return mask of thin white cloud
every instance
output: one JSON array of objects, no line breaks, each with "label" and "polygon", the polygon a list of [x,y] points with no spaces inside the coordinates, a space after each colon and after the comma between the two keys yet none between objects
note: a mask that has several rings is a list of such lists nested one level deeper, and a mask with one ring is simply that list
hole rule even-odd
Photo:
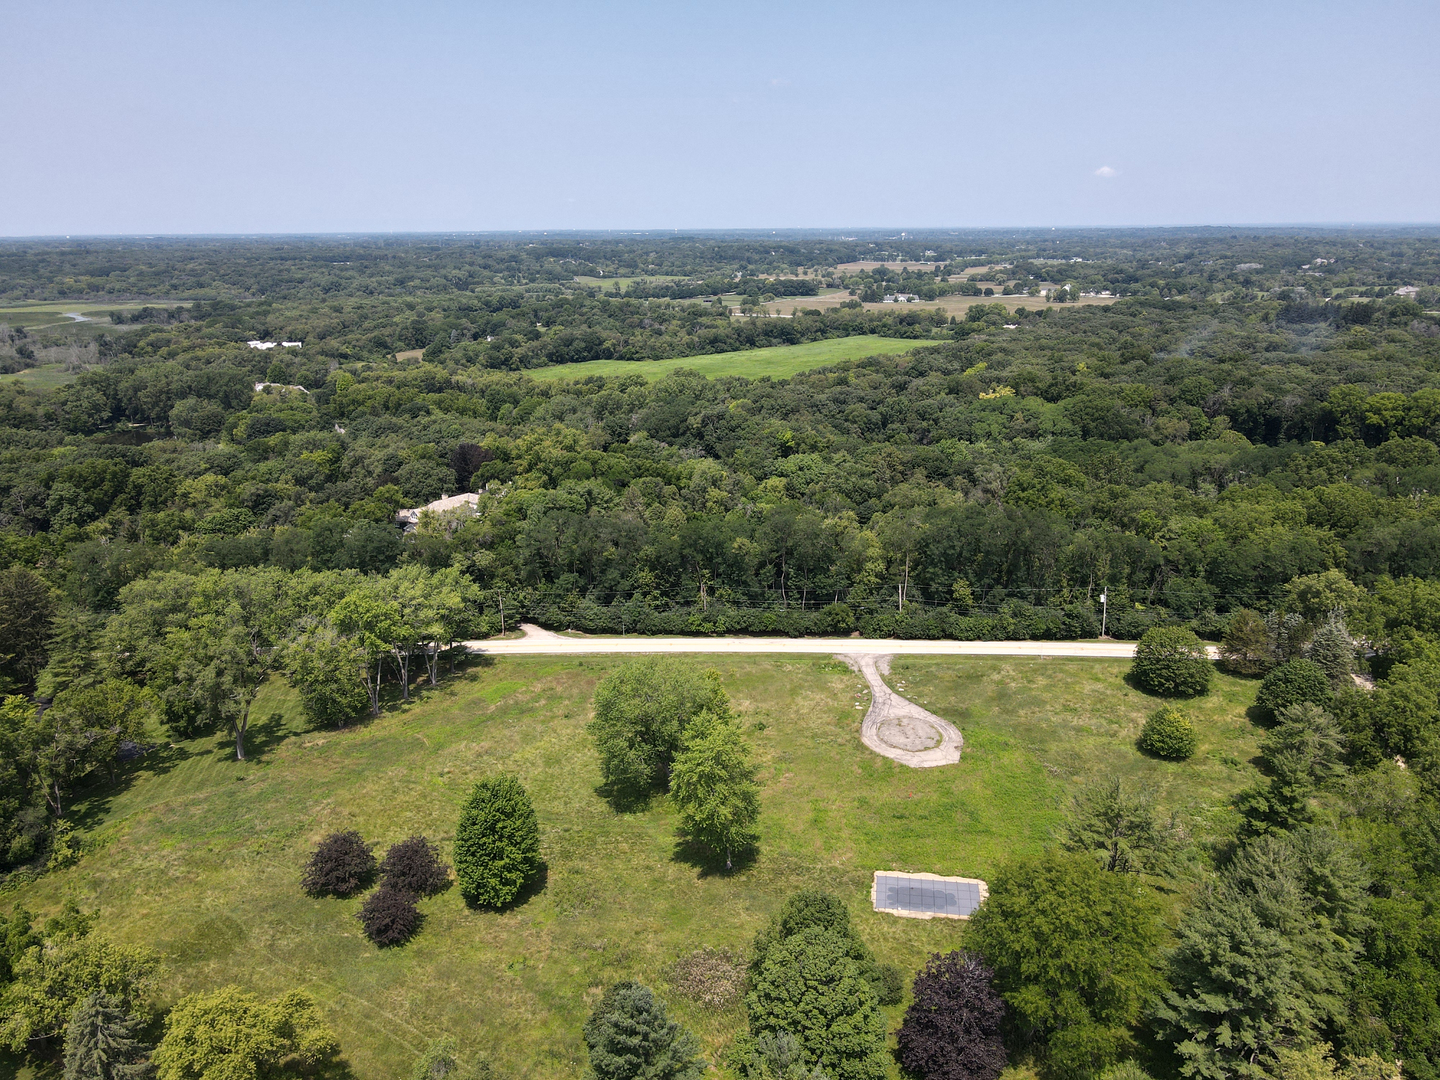
[{"label": "thin white cloud", "polygon": [[1118,175],[1119,171],[1105,164],[1096,170],[1093,175],[1104,178],[1112,178]]}]

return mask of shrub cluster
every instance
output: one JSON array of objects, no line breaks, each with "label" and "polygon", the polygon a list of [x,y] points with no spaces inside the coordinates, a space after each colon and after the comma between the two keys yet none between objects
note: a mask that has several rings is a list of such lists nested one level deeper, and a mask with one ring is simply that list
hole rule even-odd
[{"label": "shrub cluster", "polygon": [[376,861],[368,845],[358,832],[352,830],[333,833],[323,839],[312,854],[302,875],[301,882],[303,890],[314,896],[329,895],[348,896],[369,883],[376,869]]},{"label": "shrub cluster", "polygon": [[[416,835],[391,846],[380,865],[381,887],[366,899],[357,915],[370,939],[380,946],[396,945],[408,940],[418,929],[423,918],[416,907],[418,898],[443,891],[449,884],[448,869],[440,860],[437,848],[424,837]],[[377,865],[369,845],[356,830],[332,833],[317,846],[302,875],[302,887],[312,895],[350,896],[373,880]]]},{"label": "shrub cluster", "polygon": [[1144,724],[1138,742],[1142,750],[1153,755],[1171,760],[1186,760],[1198,750],[1198,735],[1192,722],[1182,711],[1172,705],[1165,705],[1153,713]]},{"label": "shrub cluster", "polygon": [[367,935],[374,943],[383,947],[400,944],[408,940],[419,928],[421,916],[416,906],[416,898],[414,894],[393,887],[386,883],[365,900],[357,917],[361,922]]},{"label": "shrub cluster", "polygon": [[418,897],[434,895],[445,890],[449,884],[449,868],[442,863],[436,846],[422,836],[414,835],[392,846],[387,852],[379,867],[383,885]]}]

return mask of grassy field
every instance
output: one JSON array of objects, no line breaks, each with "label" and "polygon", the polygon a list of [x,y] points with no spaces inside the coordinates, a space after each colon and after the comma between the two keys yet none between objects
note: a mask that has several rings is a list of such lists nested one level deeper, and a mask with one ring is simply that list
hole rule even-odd
[{"label": "grassy field", "polygon": [[0,382],[13,382],[21,384],[31,390],[50,390],[74,381],[79,373],[75,371],[66,371],[64,365],[49,364],[8,374],[0,374]]},{"label": "grassy field", "polygon": [[870,356],[902,353],[929,342],[925,340],[882,338],[869,334],[850,337],[830,339],[803,344],[652,361],[595,361],[530,370],[526,373],[537,379],[581,378],[592,375],[640,374],[653,381],[679,368],[695,369],[708,377],[731,376],[784,378],[800,372],[839,362],[859,359]]},{"label": "grassy field", "polygon": [[[344,731],[306,732],[289,689],[274,683],[258,703],[252,762],[238,764],[226,739],[200,739],[155,752],[120,785],[75,808],[93,849],[76,865],[2,896],[0,909],[20,902],[44,915],[70,897],[101,910],[104,933],[164,954],[163,1004],[187,992],[234,982],[266,994],[303,986],[319,999],[359,1080],[402,1077],[427,1039],[451,1033],[467,1054],[482,1053],[515,1078],[581,1077],[586,1063],[580,1027],[606,983],[633,976],[656,986],[714,1055],[744,1026],[740,1007],[708,1012],[670,990],[664,971],[677,957],[702,945],[743,949],[787,894],[802,886],[822,886],[843,896],[876,956],[913,973],[928,952],[958,946],[964,923],[893,918],[868,910],[872,871],[894,869],[989,877],[1004,858],[1044,847],[1078,784],[1115,775],[1149,783],[1203,835],[1224,825],[1228,795],[1253,779],[1258,732],[1244,718],[1256,684],[1221,677],[1216,692],[1189,708],[1202,734],[1202,751],[1187,764],[1146,759],[1132,745],[1144,717],[1157,704],[1123,683],[1124,661],[969,658],[897,658],[890,683],[963,729],[966,753],[959,765],[915,771],[867,751],[858,741],[863,681],[829,658],[709,656],[741,714],[761,767],[763,810],[759,857],[728,875],[698,864],[676,845],[676,814],[663,796],[639,812],[619,813],[597,794],[598,763],[583,729],[595,683],[618,659],[510,657],[468,671],[376,721]],[[542,888],[502,914],[469,910],[454,889],[421,903],[426,924],[405,947],[378,951],[359,932],[356,900],[311,900],[297,885],[310,846],[331,829],[354,828],[384,846],[418,831],[438,840],[447,856],[459,805],[476,779],[497,769],[519,774],[538,806],[546,870]]]},{"label": "grassy field", "polygon": [[84,315],[93,320],[109,325],[108,312],[113,311],[138,309],[146,305],[140,302],[92,301],[43,301],[0,304],[0,323],[29,330],[64,324],[72,324],[76,321],[68,318],[66,313],[74,313]]},{"label": "grassy field", "polygon": [[[969,308],[978,304],[1002,303],[1012,312],[1019,306],[1033,311],[1043,309],[1048,305],[1044,297],[1001,296],[998,287],[993,297],[952,295],[940,297],[936,300],[902,304],[875,302],[863,304],[864,310],[880,312],[903,310],[938,310],[962,319]],[[817,308],[823,310],[834,307],[851,298],[845,291],[833,291],[817,297],[781,298],[763,305],[773,314],[788,315],[793,308]],[[1050,305],[1061,310],[1078,306],[1112,305],[1116,298],[1085,297],[1072,304]]]}]

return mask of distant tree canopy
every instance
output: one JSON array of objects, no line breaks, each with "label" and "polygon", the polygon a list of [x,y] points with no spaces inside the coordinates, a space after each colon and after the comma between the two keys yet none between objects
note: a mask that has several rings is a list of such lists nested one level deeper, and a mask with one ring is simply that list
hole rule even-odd
[{"label": "distant tree canopy", "polygon": [[[585,633],[1074,640],[1106,635],[1140,643],[1132,681],[1145,694],[1216,699],[1154,714],[1136,747],[1165,760],[1136,766],[1180,779],[1238,770],[1232,814],[1214,801],[1192,845],[1186,806],[1119,780],[1080,787],[1051,852],[1001,869],[964,943],[981,957],[924,984],[977,1010],[958,1030],[931,1012],[929,1046],[975,1052],[927,1057],[917,1070],[993,1072],[992,1011],[974,969],[992,968],[1008,1045],[1054,1079],[1145,1080],[1133,1054],[1204,1080],[1391,1080],[1396,1061],[1416,1080],[1440,1080],[1440,935],[1435,916],[1440,729],[1440,256],[1433,229],[1229,229],[692,235],[0,241],[1,372],[0,446],[0,863],[27,876],[83,855],[89,804],[166,743],[222,731],[248,757],[273,680],[287,681],[306,724],[341,728],[427,693],[467,655],[460,643],[530,624]],[[840,900],[810,891],[789,899],[756,941],[736,1066],[763,1080],[849,1080],[887,1070],[882,1011],[904,981],[869,951]],[[597,688],[592,736],[606,793],[619,805],[668,790],[680,835],[719,861],[755,839],[755,773],[716,682],[674,660],[616,666]],[[157,958],[106,940],[76,908],[41,922],[19,908],[0,919],[5,1046],[56,1049],[79,1015],[77,1060],[146,1012]],[[329,1070],[332,1043],[301,1000],[282,1007],[224,991],[180,1001],[156,1064],[170,1077]],[[495,779],[470,798],[455,834],[454,870],[468,902],[513,904],[541,874],[538,818],[519,781]],[[398,943],[419,924],[414,896],[443,887],[443,866],[429,846],[406,841],[388,862],[366,926]],[[705,378],[683,365],[698,356],[723,373],[767,346],[813,345],[795,376]],[[1254,693],[1259,757],[1211,742],[1211,718]],[[351,894],[371,876],[370,850],[352,842],[316,890]],[[104,303],[116,318],[44,326],[18,301]],[[1183,888],[1165,893],[1174,949],[1157,936],[1152,884],[1183,870]],[[865,351],[874,334],[907,351],[827,362],[831,341]],[[663,1012],[636,992],[605,1038]],[[732,957],[722,967],[726,1002],[740,981]],[[439,511],[427,504],[461,491],[476,499]]]}]

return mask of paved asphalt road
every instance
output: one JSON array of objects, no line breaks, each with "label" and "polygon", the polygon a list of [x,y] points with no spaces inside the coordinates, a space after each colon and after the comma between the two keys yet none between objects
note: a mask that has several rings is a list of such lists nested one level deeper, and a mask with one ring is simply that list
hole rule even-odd
[{"label": "paved asphalt road", "polygon": [[499,656],[506,655],[624,653],[739,653],[914,655],[1072,657],[1128,659],[1134,656],[1135,644],[1118,642],[958,641],[844,638],[688,637],[604,636],[573,637],[556,634],[529,624],[522,624],[524,637],[463,642],[471,653]]}]

